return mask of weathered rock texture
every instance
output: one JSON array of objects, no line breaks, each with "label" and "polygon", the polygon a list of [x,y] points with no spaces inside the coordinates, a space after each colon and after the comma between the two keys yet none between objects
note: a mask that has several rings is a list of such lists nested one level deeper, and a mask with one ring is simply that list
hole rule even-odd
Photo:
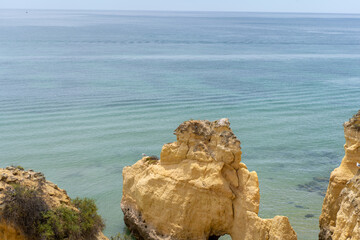
[{"label": "weathered rock texture", "polygon": [[356,163],[360,163],[360,110],[354,117],[344,124],[344,133],[346,142],[344,146],[345,151],[345,155],[339,167],[334,170],[331,174],[327,191],[322,208],[322,213],[319,220],[320,230],[319,239],[321,240],[360,239],[360,230],[359,226],[360,220],[360,173],[358,173],[359,168],[357,167]]},{"label": "weathered rock texture", "polygon": [[191,120],[183,123],[174,131],[178,141],[163,145],[160,160],[155,160],[148,157],[144,157],[132,166],[123,168],[123,196],[121,204],[126,224],[138,239],[172,239],[185,240],[216,239],[219,235],[230,234],[233,240],[248,240],[277,239],[282,240],[297,239],[296,234],[292,228],[287,217],[278,216],[272,219],[261,219],[258,215],[260,197],[258,179],[256,172],[249,172],[245,164],[241,163],[241,153],[240,142],[230,129],[228,119],[221,119],[215,122]]},{"label": "weathered rock texture", "polygon": [[[0,240],[25,240],[27,239],[20,230],[19,226],[13,226],[2,219],[1,216],[2,209],[4,208],[6,203],[3,201],[4,193],[7,188],[13,188],[12,184],[17,184],[29,187],[30,188],[37,188],[41,187],[43,193],[42,197],[50,208],[54,208],[58,207],[62,205],[71,208],[76,209],[71,205],[71,201],[65,190],[59,188],[58,186],[51,182],[46,180],[43,174],[39,172],[35,172],[32,170],[25,171],[15,167],[8,167],[4,169],[0,168]],[[100,231],[98,238],[98,240],[109,240]]]}]

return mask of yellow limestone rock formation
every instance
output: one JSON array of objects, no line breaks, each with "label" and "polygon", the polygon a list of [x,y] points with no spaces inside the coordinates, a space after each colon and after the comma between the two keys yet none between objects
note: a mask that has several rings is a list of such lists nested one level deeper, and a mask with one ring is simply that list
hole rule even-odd
[{"label": "yellow limestone rock formation", "polygon": [[344,146],[345,151],[345,155],[339,167],[334,170],[331,174],[327,192],[323,203],[322,210],[319,221],[320,229],[319,240],[325,240],[360,239],[360,184],[360,177],[359,168],[356,163],[360,163],[360,111],[344,124],[344,133],[346,142]]},{"label": "yellow limestone rock formation", "polygon": [[[14,167],[8,167],[4,169],[0,167],[0,240],[27,240],[27,237],[23,234],[18,226],[14,226],[2,219],[2,212],[6,204],[4,201],[5,191],[10,188],[10,189],[14,189],[14,184],[16,184],[31,188],[41,188],[42,193],[42,198],[50,208],[55,208],[60,206],[64,206],[75,209],[72,205],[70,199],[65,190],[61,189],[55,184],[49,181],[47,181],[42,173],[31,170],[25,171],[23,169]],[[98,232],[97,240],[109,240],[103,234],[102,232]]]},{"label": "yellow limestone rock formation", "polygon": [[264,239],[275,240],[294,240],[298,238],[292,228],[287,217],[277,216],[272,219],[262,219],[258,216],[260,196],[258,178],[256,172],[249,172],[245,164],[241,162],[241,153],[240,142],[232,132],[228,119],[221,119],[215,122],[192,120],[183,123],[173,132],[177,137],[177,141],[163,145],[160,160],[150,157],[144,157],[132,166],[123,168],[123,195],[121,203],[121,207],[124,213],[124,220],[126,224],[138,239],[157,239],[196,240],[215,239],[225,234],[230,234],[233,240],[260,240]]}]

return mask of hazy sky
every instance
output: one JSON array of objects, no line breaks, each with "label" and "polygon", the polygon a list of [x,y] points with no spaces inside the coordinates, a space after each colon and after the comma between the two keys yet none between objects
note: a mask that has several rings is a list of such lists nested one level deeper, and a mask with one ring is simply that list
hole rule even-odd
[{"label": "hazy sky", "polygon": [[190,11],[250,11],[273,12],[314,12],[337,13],[360,13],[360,0],[176,0],[178,1],[170,0],[0,0],[0,8],[37,9],[88,9],[111,10],[172,10],[179,11],[183,10]]}]

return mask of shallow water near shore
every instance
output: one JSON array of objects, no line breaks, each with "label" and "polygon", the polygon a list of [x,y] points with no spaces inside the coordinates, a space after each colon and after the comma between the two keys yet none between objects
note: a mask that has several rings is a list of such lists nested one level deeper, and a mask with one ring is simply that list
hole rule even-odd
[{"label": "shallow water near shore", "polygon": [[167,12],[61,11],[0,10],[0,167],[15,164],[43,172],[47,178],[66,190],[71,197],[94,197],[107,226],[105,233],[109,236],[125,230],[120,207],[122,188],[122,167],[136,163],[142,154],[159,155],[163,144],[176,139],[172,132],[181,122],[191,119],[203,119],[214,120],[225,117],[230,119],[232,129],[241,142],[243,154],[242,161],[259,176],[261,198],[260,217],[271,218],[276,215],[287,215],[299,238],[304,240],[317,239],[319,215],[330,172],[339,165],[344,154],[343,147],[344,141],[342,124],[360,109],[360,15]]}]

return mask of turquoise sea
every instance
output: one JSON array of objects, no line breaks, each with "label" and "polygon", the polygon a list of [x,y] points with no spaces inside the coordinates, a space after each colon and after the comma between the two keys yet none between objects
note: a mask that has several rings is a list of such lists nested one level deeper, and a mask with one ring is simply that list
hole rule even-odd
[{"label": "turquoise sea", "polygon": [[163,143],[175,141],[173,130],[182,122],[189,119],[205,119],[214,120],[225,117],[230,119],[232,129],[242,143],[243,162],[259,176],[261,196],[260,217],[287,215],[301,240],[317,239],[319,215],[330,172],[339,165],[344,154],[343,123],[360,109],[360,15],[248,13],[188,12],[73,11],[0,10],[0,167],[16,164],[46,173],[47,178],[67,190],[71,197],[90,197],[96,200],[101,215],[106,219],[107,227],[105,233],[109,236],[125,230],[120,207],[122,188],[122,168],[139,160],[142,153],[159,156]]}]

